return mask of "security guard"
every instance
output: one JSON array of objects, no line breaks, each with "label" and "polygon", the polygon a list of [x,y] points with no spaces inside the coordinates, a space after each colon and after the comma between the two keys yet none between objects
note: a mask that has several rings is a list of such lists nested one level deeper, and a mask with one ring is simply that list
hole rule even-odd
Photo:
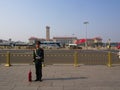
[{"label": "security guard", "polygon": [[36,44],[36,48],[33,52],[33,57],[34,61],[33,62],[35,63],[36,75],[36,80],[34,81],[40,81],[41,83],[42,79],[42,62],[44,62],[44,50],[41,48],[40,47],[41,42],[39,41],[37,41]]}]

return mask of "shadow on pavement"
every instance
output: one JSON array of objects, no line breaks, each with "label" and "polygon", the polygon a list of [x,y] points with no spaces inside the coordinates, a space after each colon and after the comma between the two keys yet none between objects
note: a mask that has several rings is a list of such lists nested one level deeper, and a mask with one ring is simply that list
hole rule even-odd
[{"label": "shadow on pavement", "polygon": [[70,80],[83,79],[87,79],[87,77],[69,77],[67,78],[45,78],[42,80]]}]

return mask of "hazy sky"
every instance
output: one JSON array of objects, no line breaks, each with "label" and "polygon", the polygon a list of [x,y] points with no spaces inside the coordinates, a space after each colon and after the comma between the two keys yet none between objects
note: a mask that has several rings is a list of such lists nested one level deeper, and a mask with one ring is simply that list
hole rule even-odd
[{"label": "hazy sky", "polygon": [[0,0],[0,39],[4,39],[7,40],[10,38],[15,41],[21,40],[22,41],[28,41],[28,37],[29,39],[32,35],[33,36],[40,38],[45,38],[45,28],[47,25],[50,26],[51,38],[57,36],[73,36],[73,34],[79,38],[85,38],[86,32],[86,28],[83,22],[88,21],[89,23],[87,27],[87,36],[88,38],[99,37],[103,38],[103,41],[107,41],[109,38],[113,41],[119,41],[120,43],[120,0]]}]

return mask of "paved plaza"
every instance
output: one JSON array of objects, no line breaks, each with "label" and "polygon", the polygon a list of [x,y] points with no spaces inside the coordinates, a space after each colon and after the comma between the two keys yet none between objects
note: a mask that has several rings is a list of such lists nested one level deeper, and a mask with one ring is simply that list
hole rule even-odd
[{"label": "paved plaza", "polygon": [[120,90],[120,65],[114,65],[111,68],[104,65],[82,65],[79,67],[75,67],[72,65],[48,65],[44,67],[43,68],[43,82],[37,82],[31,81],[33,82],[28,82],[28,78],[27,76],[30,69],[31,69],[32,73],[32,78],[34,81],[35,77],[35,72],[34,65],[14,65],[10,67],[5,67],[4,65],[0,65],[0,90]]}]

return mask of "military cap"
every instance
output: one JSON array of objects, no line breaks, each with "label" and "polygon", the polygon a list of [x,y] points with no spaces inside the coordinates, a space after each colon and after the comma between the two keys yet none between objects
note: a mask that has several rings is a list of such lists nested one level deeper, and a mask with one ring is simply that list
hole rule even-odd
[{"label": "military cap", "polygon": [[40,41],[36,41],[36,44],[39,45],[42,43]]}]

